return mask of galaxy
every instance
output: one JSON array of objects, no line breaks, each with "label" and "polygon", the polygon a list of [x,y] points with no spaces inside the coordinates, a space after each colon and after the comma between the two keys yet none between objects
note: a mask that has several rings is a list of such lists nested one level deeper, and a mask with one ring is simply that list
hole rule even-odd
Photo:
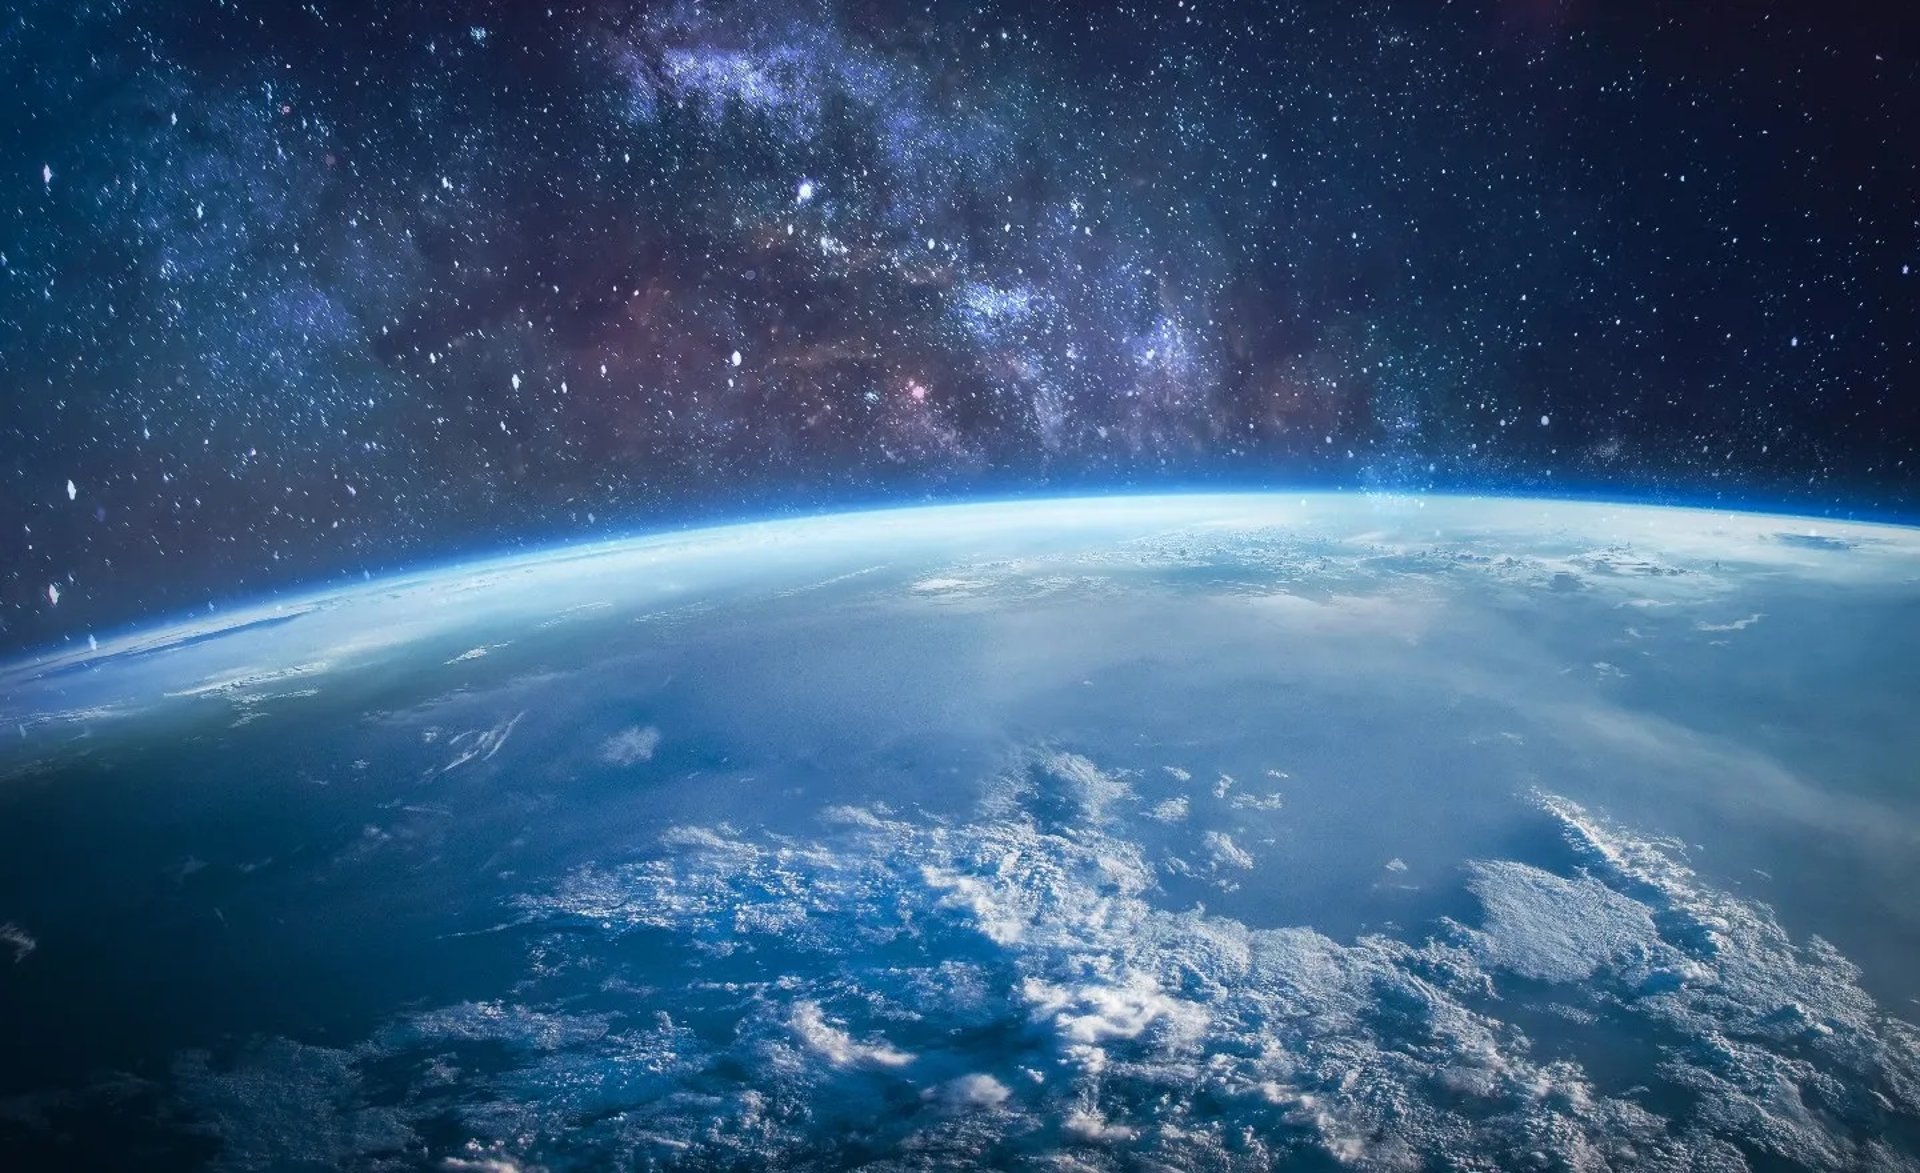
[{"label": "galaxy", "polygon": [[1452,489],[1782,506],[1826,516],[1909,516],[1916,507],[1920,147],[1913,17],[1899,5],[1609,5],[1583,0],[1268,5],[575,0],[372,4],[22,0],[4,14],[4,225],[0,227],[0,530],[6,535],[0,647],[70,645],[144,621],[476,553],[841,506],[1055,492],[1297,485],[1397,493]]}]

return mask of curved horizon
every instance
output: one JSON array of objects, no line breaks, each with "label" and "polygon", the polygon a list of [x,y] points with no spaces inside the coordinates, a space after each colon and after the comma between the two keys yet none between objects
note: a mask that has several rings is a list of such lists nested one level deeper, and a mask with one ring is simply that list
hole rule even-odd
[{"label": "curved horizon", "polygon": [[[1636,510],[1777,519],[1784,522],[1818,522],[1823,525],[1920,533],[1920,522],[1874,519],[1820,517],[1762,507],[1646,501],[1593,495],[1451,490],[1412,492],[1303,486],[1242,489],[1192,487],[1152,492],[1124,490],[1043,495],[1009,495],[867,505],[813,512],[735,517],[498,549],[483,553],[419,561],[377,573],[364,569],[358,579],[342,575],[332,581],[304,580],[285,589],[208,600],[203,608],[183,609],[128,622],[105,634],[89,631],[52,643],[0,651],[0,677],[164,648],[261,625],[292,609],[315,609],[327,599],[429,581],[460,572],[473,573],[534,566],[558,560],[602,556],[655,543],[757,529],[795,532],[827,522],[869,520],[910,514],[1029,508],[1087,503],[1112,507],[1132,503],[1215,500],[1278,501],[1288,498],[1387,502],[1482,501],[1596,509]],[[185,628],[192,632],[151,648],[128,646],[173,635]]]}]

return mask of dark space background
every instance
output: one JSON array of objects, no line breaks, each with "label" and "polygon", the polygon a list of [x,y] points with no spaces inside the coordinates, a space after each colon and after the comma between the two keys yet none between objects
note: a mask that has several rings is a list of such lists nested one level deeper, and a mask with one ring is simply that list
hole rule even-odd
[{"label": "dark space background", "polygon": [[706,520],[984,494],[1277,485],[1574,493],[1909,519],[1920,512],[1920,21],[1905,4],[1499,0],[1308,3],[827,2],[15,0],[0,32],[0,650],[19,650],[216,603],[457,556]]}]

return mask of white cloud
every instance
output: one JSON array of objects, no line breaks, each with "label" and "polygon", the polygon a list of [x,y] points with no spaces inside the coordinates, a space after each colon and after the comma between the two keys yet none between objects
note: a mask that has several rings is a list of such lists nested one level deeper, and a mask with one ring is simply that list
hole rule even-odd
[{"label": "white cloud", "polygon": [[[1172,909],[1143,860],[1168,832],[1119,802],[1102,822],[1060,817],[1061,805],[1114,778],[1085,760],[1045,752],[1022,759],[970,818],[833,808],[815,837],[679,827],[637,859],[579,870],[552,891],[515,901],[539,943],[521,1001],[457,1006],[427,1054],[451,1038],[495,1039],[510,1046],[518,1066],[498,1076],[505,1099],[474,1108],[478,1120],[510,1118],[527,1142],[600,1127],[680,1162],[777,1164],[855,1127],[879,1143],[969,1154],[1070,1139],[1124,1148],[1124,1162],[1155,1167],[1266,1168],[1307,1150],[1360,1168],[1525,1167],[1544,1141],[1578,1167],[1738,1168],[1738,1143],[1819,1168],[1894,1167],[1908,1154],[1868,1146],[1882,1118],[1920,1116],[1920,1045],[1858,986],[1858,972],[1825,943],[1791,941],[1764,906],[1707,888],[1668,844],[1623,831],[1562,798],[1537,800],[1575,861],[1547,868],[1514,859],[1470,863],[1467,879],[1482,908],[1475,924],[1440,923],[1425,940],[1373,934],[1339,940],[1307,926],[1262,928],[1196,908]],[[1512,1019],[1569,1002],[1573,991],[1662,1039],[1657,1078],[1677,1080],[1694,1094],[1661,1103],[1671,1119],[1585,1075],[1575,1048],[1544,1055]],[[542,986],[577,998],[579,974],[630,974],[651,955],[663,974],[698,973],[697,989],[649,988],[648,1005],[700,1004],[706,1042],[665,1029],[638,1041],[622,1021],[522,1003]],[[1011,1083],[979,1070],[986,1038],[1000,1070],[1027,1073]],[[367,1052],[385,1061],[409,1043],[398,1033]],[[1885,1101],[1827,1095],[1847,1086],[1874,1086]],[[864,1023],[898,1024],[911,1050]],[[699,1075],[718,1066],[730,1073],[723,1091]]]},{"label": "white cloud", "polygon": [[913,1056],[888,1044],[884,1040],[870,1043],[856,1042],[845,1030],[826,1019],[818,1003],[804,1000],[794,1003],[788,1021],[794,1035],[811,1051],[836,1066],[902,1067],[913,1062]]},{"label": "white cloud", "polygon": [[662,740],[662,734],[656,727],[650,725],[630,727],[615,734],[602,743],[600,754],[601,760],[617,766],[630,766],[650,761],[656,752]]},{"label": "white cloud", "polygon": [[985,1109],[996,1108],[1006,1103],[1012,1095],[1011,1089],[990,1074],[972,1073],[952,1080],[930,1093],[952,1108],[971,1109]]}]

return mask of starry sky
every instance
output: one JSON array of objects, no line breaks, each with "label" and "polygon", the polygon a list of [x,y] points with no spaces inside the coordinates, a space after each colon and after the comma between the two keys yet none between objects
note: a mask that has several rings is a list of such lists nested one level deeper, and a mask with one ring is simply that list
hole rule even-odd
[{"label": "starry sky", "polygon": [[0,28],[7,119],[0,121],[0,649],[27,649],[188,610],[447,558],[716,519],[987,494],[1274,485],[1581,493],[1888,516],[1920,513],[1920,66],[1920,27],[1903,5],[1575,0],[1345,0],[1339,3],[551,0],[14,0]]}]

